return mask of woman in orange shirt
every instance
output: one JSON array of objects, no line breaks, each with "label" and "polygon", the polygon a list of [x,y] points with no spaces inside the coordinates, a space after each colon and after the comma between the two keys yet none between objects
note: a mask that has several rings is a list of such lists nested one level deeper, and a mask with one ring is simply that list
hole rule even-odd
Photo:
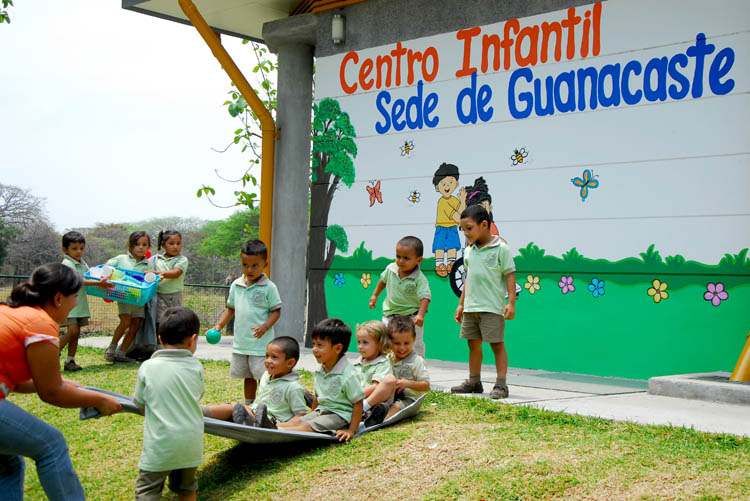
[{"label": "woman in orange shirt", "polygon": [[121,405],[111,396],[81,389],[76,383],[62,379],[60,373],[58,339],[58,323],[63,323],[71,309],[77,304],[76,294],[82,285],[80,276],[73,270],[59,263],[53,263],[40,266],[34,270],[29,281],[17,285],[6,302],[0,304],[0,491],[4,500],[23,500],[25,456],[35,460],[38,477],[49,500],[84,500],[84,493],[69,457],[65,439],[60,431],[12,403],[7,398],[11,392],[26,393],[36,392],[44,402],[63,408],[95,407],[105,416],[121,410]]}]

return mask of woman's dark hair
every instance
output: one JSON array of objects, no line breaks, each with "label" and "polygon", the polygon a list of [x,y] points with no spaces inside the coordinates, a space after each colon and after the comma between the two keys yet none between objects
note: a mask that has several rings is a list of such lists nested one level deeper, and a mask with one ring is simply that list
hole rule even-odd
[{"label": "woman's dark hair", "polygon": [[42,306],[54,300],[54,296],[59,293],[67,297],[78,292],[82,284],[82,280],[79,274],[71,268],[60,263],[49,263],[37,267],[32,273],[30,279],[15,286],[5,303],[10,307],[29,306]]},{"label": "woman's dark hair", "polygon": [[476,222],[477,224],[481,224],[483,221],[487,221],[489,227],[491,219],[489,214],[483,206],[479,205],[473,205],[467,207],[461,214],[460,219],[469,218]]},{"label": "woman's dark hair", "polygon": [[171,237],[177,235],[182,239],[182,236],[180,232],[175,230],[163,230],[158,233],[157,242],[157,251],[161,249],[163,243],[167,241]]},{"label": "woman's dark hair", "polygon": [[128,250],[132,249],[137,243],[140,238],[146,237],[148,241],[149,247],[151,246],[151,242],[150,237],[147,232],[141,230],[131,233],[128,239]]},{"label": "woman's dark hair", "polygon": [[351,339],[351,328],[340,319],[336,318],[329,318],[321,321],[314,327],[311,335],[311,339],[329,340],[332,346],[340,344],[344,347],[339,355],[339,359],[346,354],[344,353],[348,350]]},{"label": "woman's dark hair", "polygon": [[[474,182],[473,186],[469,186],[465,187],[466,199],[466,206],[467,208],[474,205],[478,205],[485,201],[492,203],[492,198],[489,192],[488,185],[483,177],[479,177]],[[493,217],[491,212],[489,215],[489,221],[493,222]]]}]

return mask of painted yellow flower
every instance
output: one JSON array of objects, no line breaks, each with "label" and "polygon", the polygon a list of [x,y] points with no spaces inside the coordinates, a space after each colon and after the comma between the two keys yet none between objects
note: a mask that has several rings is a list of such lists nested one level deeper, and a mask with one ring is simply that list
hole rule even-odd
[{"label": "painted yellow flower", "polygon": [[648,295],[653,297],[653,301],[658,304],[662,299],[666,299],[670,296],[666,291],[668,284],[657,279],[654,279],[652,283],[652,287],[647,290]]},{"label": "painted yellow flower", "polygon": [[371,274],[369,273],[362,273],[362,277],[361,277],[360,281],[362,284],[363,288],[367,289],[372,282],[371,279]]},{"label": "painted yellow flower", "polygon": [[527,275],[527,283],[523,284],[530,294],[535,294],[536,291],[540,290],[540,286],[539,284],[540,278],[537,276]]}]

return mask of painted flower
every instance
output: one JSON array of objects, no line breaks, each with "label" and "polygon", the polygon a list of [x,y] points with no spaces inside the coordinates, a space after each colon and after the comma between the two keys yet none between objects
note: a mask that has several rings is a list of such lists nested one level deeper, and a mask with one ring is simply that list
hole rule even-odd
[{"label": "painted flower", "polygon": [[648,295],[653,297],[653,302],[658,303],[663,299],[668,299],[669,295],[666,291],[668,284],[657,279],[654,279],[652,283],[652,287],[647,290]]},{"label": "painted flower", "polygon": [[523,284],[530,294],[535,294],[536,291],[540,290],[540,286],[539,284],[540,278],[537,276],[527,275],[527,283]]},{"label": "painted flower", "polygon": [[362,273],[362,277],[361,277],[360,281],[363,287],[363,288],[367,289],[372,282],[371,279],[371,274],[369,273]]},{"label": "painted flower", "polygon": [[605,294],[605,282],[596,278],[592,278],[591,284],[588,284],[588,290],[592,292],[594,299]]},{"label": "painted flower", "polygon": [[707,283],[707,290],[703,296],[706,301],[710,301],[713,306],[718,307],[721,302],[728,299],[728,293],[724,289],[724,284],[719,282],[720,283]]},{"label": "painted flower", "polygon": [[334,283],[338,288],[342,288],[342,287],[346,282],[343,272],[341,273],[337,273],[335,276]]},{"label": "painted flower", "polygon": [[575,292],[575,287],[573,284],[573,276],[562,276],[558,284],[561,289],[562,294],[566,294],[569,292]]}]

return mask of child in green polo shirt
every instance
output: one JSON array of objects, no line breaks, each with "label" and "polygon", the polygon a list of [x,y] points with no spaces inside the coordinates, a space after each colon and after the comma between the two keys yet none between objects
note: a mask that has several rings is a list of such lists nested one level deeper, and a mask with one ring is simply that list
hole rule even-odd
[{"label": "child in green polo shirt", "polygon": [[299,381],[300,375],[293,370],[300,356],[299,344],[293,337],[281,336],[270,341],[266,348],[265,366],[267,370],[263,375],[260,381],[255,402],[249,406],[240,403],[209,406],[201,406],[205,416],[251,426],[271,428],[276,428],[276,422],[285,422],[297,417],[302,417],[307,411],[303,388]]},{"label": "child in green polo shirt", "polygon": [[371,309],[375,308],[379,294],[385,289],[386,297],[383,303],[383,322],[388,324],[391,317],[395,315],[407,315],[411,317],[415,325],[417,338],[414,349],[420,356],[425,357],[425,346],[423,336],[424,319],[430,302],[431,296],[428,280],[419,268],[423,258],[423,243],[419,238],[412,236],[407,236],[398,241],[396,248],[396,261],[387,266],[383,272],[370,300],[369,305]]},{"label": "child in green polo shirt", "polygon": [[134,404],[145,412],[142,453],[138,465],[140,470],[135,487],[135,500],[160,499],[165,480],[169,477],[169,489],[179,495],[180,499],[195,499],[198,486],[196,471],[202,462],[204,422],[199,402],[204,392],[204,375],[202,365],[193,355],[196,349],[200,322],[194,311],[184,307],[174,307],[166,311],[160,324],[159,337],[164,349],[157,351],[139,367],[133,399]]},{"label": "child in green polo shirt", "polygon": [[[464,210],[461,215],[461,226],[470,245],[466,247],[463,258],[466,272],[466,280],[455,316],[456,321],[461,324],[461,337],[467,340],[470,352],[469,379],[450,389],[454,393],[483,393],[483,388],[480,378],[482,354],[482,342],[489,342],[495,357],[497,375],[495,385],[490,393],[491,399],[508,398],[508,388],[506,382],[508,358],[504,342],[505,320],[512,320],[515,315],[515,264],[507,244],[500,238],[490,234],[490,216],[482,205],[472,205]],[[504,299],[510,290],[507,305]]]},{"label": "child in green polo shirt", "polygon": [[389,336],[389,329],[382,321],[372,320],[356,326],[356,333],[357,347],[361,357],[353,365],[356,370],[366,397],[363,401],[363,420],[367,428],[380,423],[384,420],[387,413],[394,394],[396,382],[388,356],[391,352],[391,344]]},{"label": "child in green polo shirt", "polygon": [[258,382],[266,371],[264,360],[268,343],[274,338],[273,325],[279,320],[282,303],[276,285],[262,272],[268,263],[268,251],[266,245],[260,239],[246,241],[241,247],[241,262],[243,275],[231,284],[226,308],[214,328],[221,331],[235,315],[233,351],[230,367],[230,378],[244,379],[244,388],[245,404],[252,404],[255,399]]},{"label": "child in green polo shirt", "polygon": [[362,417],[364,392],[356,372],[345,356],[351,340],[351,329],[341,319],[331,318],[319,322],[314,328],[311,336],[313,343],[312,351],[320,366],[314,374],[315,394],[312,407],[313,411],[300,418],[279,424],[280,429],[291,431],[322,432],[334,432],[340,441],[347,441],[353,437],[356,432]]},{"label": "child in green polo shirt", "polygon": [[[67,327],[65,335],[60,336],[59,346],[61,353],[67,344],[67,358],[64,364],[64,371],[75,372],[83,369],[77,364],[74,359],[77,350],[80,328],[87,325],[91,316],[87,299],[86,289],[82,286],[77,295],[77,306],[69,313],[66,321],[63,325]],[[85,237],[77,231],[69,231],[63,235],[62,240],[63,264],[73,269],[83,277],[89,268],[83,257],[85,246]],[[107,281],[91,280],[83,279],[83,286],[96,286],[104,288],[110,288],[114,285]]]},{"label": "child in green polo shirt", "polygon": [[394,401],[389,408],[386,418],[387,419],[410,405],[430,389],[430,379],[426,367],[424,359],[413,350],[416,339],[415,327],[413,322],[409,316],[393,316],[390,325],[390,338],[392,347],[391,362],[396,380]]},{"label": "child in green polo shirt", "polygon": [[188,258],[181,254],[182,248],[182,236],[179,231],[171,230],[159,231],[157,242],[157,251],[164,249],[164,254],[156,254],[155,270],[149,270],[163,277],[158,286],[157,299],[157,325],[162,315],[169,307],[182,306],[182,292],[184,288],[184,281],[188,266]]}]

